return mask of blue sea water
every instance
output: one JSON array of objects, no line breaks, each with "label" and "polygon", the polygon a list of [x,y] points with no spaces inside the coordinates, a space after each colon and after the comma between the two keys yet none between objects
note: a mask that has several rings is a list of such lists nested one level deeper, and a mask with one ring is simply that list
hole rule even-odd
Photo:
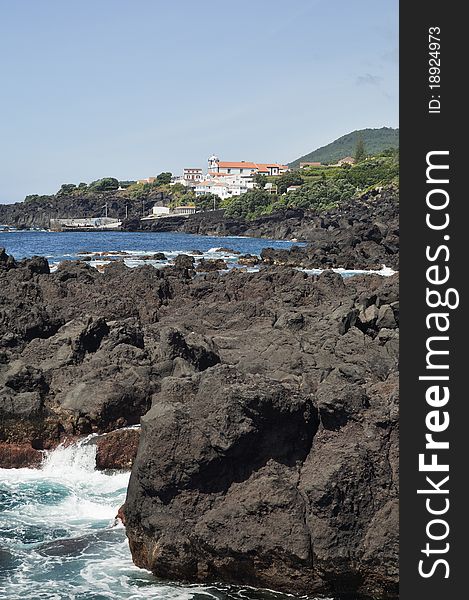
[{"label": "blue sea water", "polygon": [[5,247],[6,251],[17,258],[24,258],[36,255],[46,256],[52,262],[78,258],[82,252],[120,252],[124,251],[135,257],[142,255],[161,252],[171,255],[177,253],[199,250],[205,254],[219,247],[225,247],[239,252],[259,255],[263,248],[267,247],[282,248],[290,248],[294,242],[244,237],[225,237],[203,236],[180,233],[130,232],[61,232],[35,231],[19,231],[5,232],[0,231],[0,247]]},{"label": "blue sea water", "polygon": [[[196,235],[180,233],[132,232],[66,232],[30,231],[4,231],[0,230],[0,247],[4,247],[8,253],[19,259],[39,255],[47,257],[53,270],[62,260],[88,259],[91,266],[101,267],[113,260],[121,260],[129,267],[137,267],[147,263],[159,268],[171,263],[177,254],[198,252],[197,261],[202,257],[206,259],[222,258],[227,264],[228,269],[241,266],[237,263],[239,254],[259,255],[264,248],[289,249],[294,245],[305,246],[304,242],[235,236],[221,237]],[[384,265],[380,271],[333,269],[345,277],[369,273],[378,273],[385,276],[391,275],[395,272]],[[163,251],[167,260],[152,260],[151,255]],[[301,269],[310,274],[319,274],[322,270],[319,266],[314,269]],[[255,267],[249,267],[250,271],[259,270]]]}]

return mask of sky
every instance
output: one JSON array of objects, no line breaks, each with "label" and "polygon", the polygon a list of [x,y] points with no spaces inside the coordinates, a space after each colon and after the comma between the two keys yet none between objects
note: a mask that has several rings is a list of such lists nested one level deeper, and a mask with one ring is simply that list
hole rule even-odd
[{"label": "sky", "polygon": [[0,0],[0,203],[20,201],[28,194],[54,194],[63,183],[89,182],[106,176],[123,180],[145,178],[166,170],[178,174],[185,167],[207,167],[207,159],[212,153],[227,161],[289,162],[356,129],[398,125],[398,0],[289,0],[239,0],[232,2],[193,0]]}]

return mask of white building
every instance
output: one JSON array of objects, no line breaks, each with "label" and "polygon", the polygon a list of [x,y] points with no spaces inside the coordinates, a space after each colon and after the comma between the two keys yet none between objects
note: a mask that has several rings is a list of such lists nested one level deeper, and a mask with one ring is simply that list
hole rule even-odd
[{"label": "white building", "polygon": [[154,205],[151,213],[147,216],[142,218],[141,220],[154,220],[168,217],[177,215],[178,216],[187,216],[196,212],[196,207],[187,205],[188,206],[182,206],[171,208],[166,206]]},{"label": "white building", "polygon": [[207,176],[206,180],[198,184],[195,188],[196,197],[206,194],[213,194],[222,199],[224,199],[243,194],[253,187],[253,183],[237,181],[222,177],[216,178]]},{"label": "white building", "polygon": [[183,173],[183,178],[186,182],[190,184],[194,184],[198,182],[203,180],[203,173],[201,168],[184,168]]},{"label": "white building", "polygon": [[235,162],[230,162],[220,161],[217,156],[213,155],[208,159],[208,173],[224,173],[230,175],[252,176],[257,173],[268,175],[279,175],[289,170],[288,166],[277,163],[258,163],[245,161]]},{"label": "white building", "polygon": [[176,176],[172,176],[170,185],[180,184],[186,187],[195,187],[199,181],[203,181],[204,177],[203,172],[201,168],[183,168],[183,175]]},{"label": "white building", "polygon": [[162,206],[154,205],[152,209],[152,215],[155,217],[166,215],[170,214],[170,208],[166,206]]}]

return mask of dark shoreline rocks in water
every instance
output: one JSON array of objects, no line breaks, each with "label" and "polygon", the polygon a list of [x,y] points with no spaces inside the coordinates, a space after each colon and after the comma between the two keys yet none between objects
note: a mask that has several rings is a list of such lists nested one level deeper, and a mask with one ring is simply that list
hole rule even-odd
[{"label": "dark shoreline rocks in water", "polygon": [[[134,561],[161,577],[197,582],[225,581],[302,594],[363,594],[370,597],[397,598],[398,566],[398,277],[356,276],[345,280],[328,270],[317,278],[287,267],[267,266],[258,272],[200,273],[193,278],[193,260],[159,270],[149,265],[131,269],[116,261],[101,273],[84,262],[65,262],[53,273],[45,272],[38,261],[12,261],[0,253],[0,311],[0,441],[10,447],[24,445],[49,448],[67,436],[109,432],[138,423],[143,415],[141,437],[123,513]],[[101,453],[108,469],[126,442],[117,440]]]}]

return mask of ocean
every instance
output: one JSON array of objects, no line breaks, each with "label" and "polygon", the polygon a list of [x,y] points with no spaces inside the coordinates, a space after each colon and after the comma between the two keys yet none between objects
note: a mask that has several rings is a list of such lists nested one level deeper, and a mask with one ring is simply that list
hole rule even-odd
[{"label": "ocean", "polygon": [[[142,263],[141,258],[161,251],[170,259],[180,253],[198,251],[202,252],[205,258],[224,258],[230,264],[236,263],[237,253],[215,251],[221,247],[233,250],[238,253],[259,255],[263,248],[269,247],[280,248],[289,248],[295,242],[245,237],[225,237],[203,236],[179,233],[125,232],[76,232],[16,231],[8,232],[0,231],[0,247],[4,247],[8,253],[19,259],[39,255],[47,257],[50,263],[54,265],[63,260],[74,260],[90,255],[86,253],[96,253],[94,264],[104,262],[97,254],[105,252],[111,254],[107,257],[112,259],[112,253],[126,252],[124,260],[128,266],[137,266]],[[155,262],[155,266],[164,266],[165,262]]]},{"label": "ocean", "polygon": [[[8,253],[18,259],[27,258],[35,255],[46,256],[53,271],[62,260],[88,260],[90,265],[100,268],[113,260],[122,260],[128,267],[137,267],[148,263],[159,269],[171,263],[177,254],[200,252],[196,258],[215,259],[221,258],[226,261],[228,269],[241,266],[237,263],[239,254],[260,255],[263,248],[289,249],[294,245],[305,246],[304,242],[235,236],[223,237],[194,235],[181,233],[128,232],[81,232],[11,231],[7,232],[0,229],[0,247],[4,247]],[[380,271],[333,269],[345,277],[369,273],[378,273],[384,276],[392,275],[394,271],[384,266]],[[165,254],[166,260],[152,260],[151,255],[160,252]],[[323,269],[301,269],[309,274],[319,274]],[[257,271],[258,267],[248,267],[247,271]]]}]

